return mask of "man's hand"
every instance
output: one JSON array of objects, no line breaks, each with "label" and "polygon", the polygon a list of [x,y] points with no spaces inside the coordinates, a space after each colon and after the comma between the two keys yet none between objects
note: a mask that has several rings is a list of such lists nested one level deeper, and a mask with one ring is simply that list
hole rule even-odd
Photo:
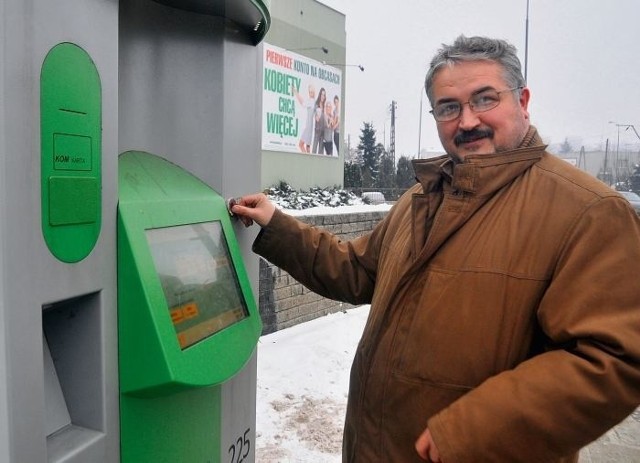
[{"label": "man's hand", "polygon": [[230,209],[233,214],[238,215],[240,219],[246,227],[250,226],[254,221],[262,227],[267,226],[271,219],[275,210],[275,206],[264,194],[260,193],[261,194],[256,194],[244,196],[235,200]]},{"label": "man's hand", "polygon": [[426,429],[420,436],[415,443],[415,447],[420,457],[426,461],[433,463],[442,463],[442,460],[440,458],[439,452],[433,440],[429,429]]}]

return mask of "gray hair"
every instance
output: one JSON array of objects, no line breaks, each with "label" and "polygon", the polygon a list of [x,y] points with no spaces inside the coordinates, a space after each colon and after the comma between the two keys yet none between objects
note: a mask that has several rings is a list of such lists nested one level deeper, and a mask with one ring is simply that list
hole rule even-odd
[{"label": "gray hair", "polygon": [[526,85],[521,68],[521,63],[517,56],[517,51],[515,47],[504,40],[484,37],[467,37],[460,35],[452,45],[443,44],[441,48],[431,61],[425,80],[425,90],[430,102],[433,106],[433,81],[437,72],[445,65],[452,66],[460,62],[485,60],[494,61],[504,68],[504,78],[511,88],[521,87]]}]

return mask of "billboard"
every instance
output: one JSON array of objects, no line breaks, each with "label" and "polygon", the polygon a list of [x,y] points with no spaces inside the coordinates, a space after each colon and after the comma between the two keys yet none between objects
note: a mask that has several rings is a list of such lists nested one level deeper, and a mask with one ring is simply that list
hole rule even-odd
[{"label": "billboard", "polygon": [[263,99],[262,122],[262,150],[292,152],[337,157],[339,152],[340,130],[340,115],[342,88],[342,72],[336,68],[287,50],[265,43],[263,47]]}]

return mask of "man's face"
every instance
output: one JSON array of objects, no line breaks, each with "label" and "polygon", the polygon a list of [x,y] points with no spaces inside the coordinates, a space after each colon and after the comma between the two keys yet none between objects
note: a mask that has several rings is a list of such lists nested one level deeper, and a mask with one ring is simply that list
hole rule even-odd
[{"label": "man's face", "polygon": [[[519,98],[517,91],[507,92],[510,86],[503,77],[503,69],[499,64],[489,61],[460,62],[452,66],[444,66],[436,74],[433,81],[433,99],[434,106],[441,102],[456,101],[463,104],[460,116],[452,121],[437,122],[438,135],[445,150],[450,155],[456,155],[461,159],[470,154],[490,154],[515,148],[519,146],[529,127],[529,115],[527,109],[529,98],[529,91],[526,87],[521,90]],[[466,104],[473,95],[488,88],[500,92],[500,103],[496,107],[485,112],[476,113]]]}]

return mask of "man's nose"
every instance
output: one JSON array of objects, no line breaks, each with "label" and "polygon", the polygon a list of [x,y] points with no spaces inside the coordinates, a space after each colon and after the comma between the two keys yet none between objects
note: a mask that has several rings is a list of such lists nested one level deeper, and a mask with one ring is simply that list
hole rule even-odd
[{"label": "man's nose", "polygon": [[480,125],[480,120],[477,113],[473,111],[468,103],[462,105],[461,109],[461,113],[459,117],[459,128],[466,131],[470,130]]}]

